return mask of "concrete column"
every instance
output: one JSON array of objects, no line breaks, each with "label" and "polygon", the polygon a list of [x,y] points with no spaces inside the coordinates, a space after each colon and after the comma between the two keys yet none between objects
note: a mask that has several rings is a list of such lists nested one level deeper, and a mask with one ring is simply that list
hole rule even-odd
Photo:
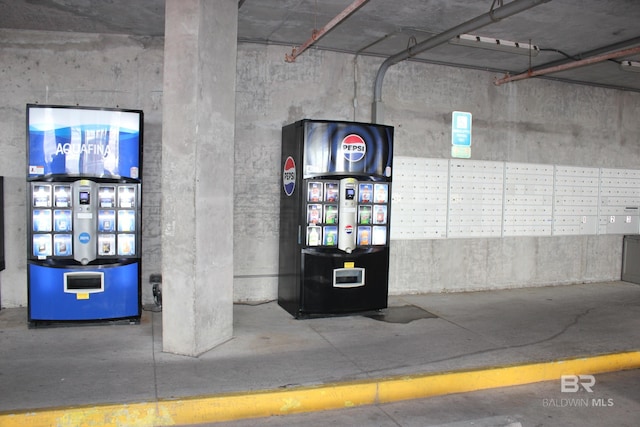
[{"label": "concrete column", "polygon": [[163,101],[162,202],[163,351],[196,356],[231,338],[233,319],[233,200],[236,56],[238,0],[166,0]]}]

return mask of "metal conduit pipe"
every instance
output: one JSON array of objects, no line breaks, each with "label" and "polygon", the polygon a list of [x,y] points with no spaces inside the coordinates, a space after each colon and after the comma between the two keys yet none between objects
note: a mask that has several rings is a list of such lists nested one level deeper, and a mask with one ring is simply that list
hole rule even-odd
[{"label": "metal conduit pipe", "polygon": [[502,84],[521,80],[567,70],[597,63],[612,59],[633,55],[640,53],[640,47],[635,47],[593,57],[573,62],[542,69],[528,71],[514,76],[507,75],[502,78],[494,80],[494,84],[497,86]]},{"label": "metal conduit pipe", "polygon": [[515,0],[510,3],[499,7],[450,29],[427,39],[399,53],[388,58],[383,62],[378,70],[374,86],[374,92],[372,110],[372,123],[381,123],[383,119],[382,104],[382,86],[385,74],[390,66],[402,61],[410,58],[424,51],[445,43],[454,37],[460,34],[468,33],[524,11],[552,0]]},{"label": "metal conduit pipe", "polygon": [[[610,45],[609,45],[585,52],[580,53],[567,58],[550,62],[516,74],[517,75],[529,73],[536,73],[541,70],[547,70],[555,67],[562,66],[586,59],[600,57],[601,55],[610,53],[614,51],[620,51],[640,44],[640,36]],[[610,88],[620,90],[633,90],[611,85],[597,85],[600,87]],[[551,49],[541,49],[544,50],[553,50]],[[613,58],[605,58],[608,59],[615,59]]]}]

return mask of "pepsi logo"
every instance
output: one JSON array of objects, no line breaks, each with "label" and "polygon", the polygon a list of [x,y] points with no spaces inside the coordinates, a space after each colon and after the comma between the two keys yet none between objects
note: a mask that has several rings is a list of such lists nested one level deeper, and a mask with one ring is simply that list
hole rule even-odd
[{"label": "pepsi logo", "polygon": [[365,157],[366,151],[366,145],[364,139],[360,136],[356,134],[350,134],[345,137],[342,141],[341,146],[345,159],[350,162],[357,162],[361,160]]},{"label": "pepsi logo", "polygon": [[296,174],[295,163],[294,159],[290,155],[285,161],[283,171],[283,187],[284,191],[287,196],[291,196],[295,189]]},{"label": "pepsi logo", "polygon": [[346,234],[349,235],[353,233],[353,226],[349,224],[347,224],[344,229]]},{"label": "pepsi logo", "polygon": [[80,243],[85,244],[89,243],[91,239],[91,238],[90,234],[86,232],[83,232],[79,234],[78,238]]}]

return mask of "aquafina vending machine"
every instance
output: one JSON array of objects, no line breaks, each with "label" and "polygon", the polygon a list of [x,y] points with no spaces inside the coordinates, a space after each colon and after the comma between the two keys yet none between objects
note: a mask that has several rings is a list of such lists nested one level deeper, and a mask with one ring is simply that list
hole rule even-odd
[{"label": "aquafina vending machine", "polygon": [[28,226],[27,238],[28,318],[30,326],[53,322],[120,320],[138,322],[141,314],[141,167],[143,111],[132,110],[39,105],[29,104],[27,108],[27,204]]}]

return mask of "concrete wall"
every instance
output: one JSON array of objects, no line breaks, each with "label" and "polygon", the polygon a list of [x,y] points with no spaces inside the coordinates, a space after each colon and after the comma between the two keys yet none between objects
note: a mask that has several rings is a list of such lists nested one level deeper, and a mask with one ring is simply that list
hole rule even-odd
[{"label": "concrete wall", "polygon": [[[474,114],[473,160],[481,160],[640,169],[640,123],[635,119],[640,112],[640,94],[540,80],[529,80],[499,87],[492,85],[494,74],[405,61],[388,70],[383,87],[385,123],[395,126],[395,155],[430,158],[450,158],[451,111],[468,111]],[[283,60],[286,47],[247,45],[239,46],[237,69],[235,224],[235,297],[238,301],[276,298],[277,281],[278,193],[281,189],[279,154],[280,125],[304,118],[370,121],[373,84],[381,59],[310,50],[290,65]],[[488,289],[615,280],[620,279],[622,236],[563,236],[428,240],[395,240],[391,242],[390,294]]]},{"label": "concrete wall", "polygon": [[[538,80],[530,80],[498,87],[492,85],[494,74],[404,61],[389,69],[382,89],[387,124],[395,126],[395,155],[431,158],[450,158],[450,114],[454,109],[474,113],[473,159],[484,160],[640,169],[640,94]],[[26,305],[25,104],[30,102],[139,108],[145,111],[143,238],[143,300],[152,301],[146,282],[150,273],[160,271],[160,175],[158,170],[161,151],[163,40],[115,36],[13,31],[0,31],[0,126],[0,175],[6,175],[6,211],[7,269],[0,274],[2,306]],[[277,285],[279,195],[281,190],[280,133],[282,125],[304,118],[370,121],[374,76],[383,59],[309,50],[292,64],[284,62],[285,47],[243,44],[238,47],[237,74],[234,221],[234,300],[239,301],[260,301],[276,299]],[[390,292],[394,294],[545,285],[620,279],[622,236],[566,236],[400,241],[391,241]]]},{"label": "concrete wall", "polygon": [[[450,151],[450,112],[456,110],[474,113],[472,159],[481,160],[640,169],[640,123],[635,118],[640,112],[640,94],[539,80],[529,80],[497,87],[492,84],[494,74],[405,62],[388,73],[383,91],[387,121],[396,125],[396,155],[436,158],[448,158]],[[404,293],[434,291],[451,291],[619,280],[621,269],[622,238],[618,236],[564,236],[560,237],[526,237],[392,242],[390,293]]]}]

